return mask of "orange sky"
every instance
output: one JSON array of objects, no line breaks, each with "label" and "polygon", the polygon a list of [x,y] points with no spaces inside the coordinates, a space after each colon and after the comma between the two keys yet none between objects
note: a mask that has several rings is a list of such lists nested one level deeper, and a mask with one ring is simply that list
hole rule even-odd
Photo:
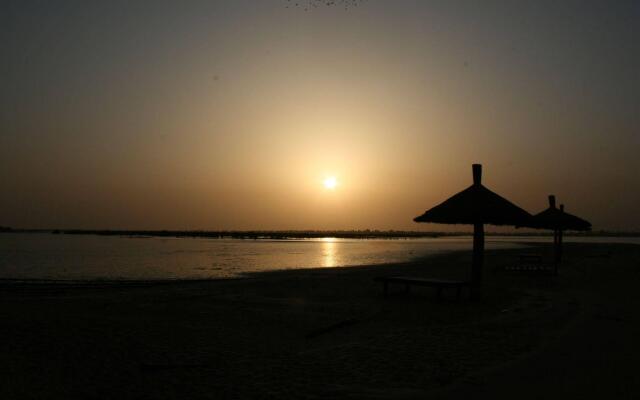
[{"label": "orange sky", "polygon": [[[471,184],[471,163],[483,163],[485,185],[533,213],[545,209],[547,194],[555,194],[568,211],[592,221],[594,229],[640,229],[639,93],[638,6],[636,2],[535,2],[460,2],[368,1],[355,8],[322,7],[309,10],[285,7],[285,1],[267,1],[196,1],[180,3],[111,2],[107,5],[70,2],[10,1],[2,18],[2,84],[0,124],[0,225],[29,227],[140,229],[439,229],[444,227],[413,224],[412,218]],[[334,175],[340,184],[327,191],[322,181]]]}]

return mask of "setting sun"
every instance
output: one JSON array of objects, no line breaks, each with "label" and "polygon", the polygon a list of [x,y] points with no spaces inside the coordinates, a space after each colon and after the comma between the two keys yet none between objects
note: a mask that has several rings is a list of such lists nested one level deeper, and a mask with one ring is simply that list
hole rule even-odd
[{"label": "setting sun", "polygon": [[323,182],[324,187],[331,190],[335,189],[337,185],[337,180],[335,177],[331,176],[332,177],[327,177]]}]

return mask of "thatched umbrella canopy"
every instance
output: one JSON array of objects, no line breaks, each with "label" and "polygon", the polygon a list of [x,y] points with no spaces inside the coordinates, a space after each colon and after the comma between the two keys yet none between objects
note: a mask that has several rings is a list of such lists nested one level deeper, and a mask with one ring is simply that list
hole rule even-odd
[{"label": "thatched umbrella canopy", "polygon": [[554,195],[549,195],[549,207],[543,211],[533,216],[529,223],[525,226],[539,229],[566,230],[587,231],[591,229],[591,223],[574,215],[564,212],[564,208],[561,204],[560,208],[556,208],[556,200]]},{"label": "thatched umbrella canopy", "polygon": [[469,224],[474,225],[474,240],[472,270],[472,283],[477,288],[481,285],[482,274],[484,243],[484,224],[499,225],[523,225],[528,223],[531,216],[528,212],[488,189],[481,184],[482,168],[481,164],[473,164],[473,185],[427,211],[419,217],[414,218],[414,222],[428,222],[448,224]]},{"label": "thatched umbrella canopy", "polygon": [[583,219],[571,214],[565,212],[562,204],[559,209],[556,206],[556,199],[554,195],[549,195],[549,207],[543,211],[533,216],[529,223],[522,226],[540,229],[548,229],[554,231],[554,269],[557,274],[557,264],[561,261],[562,255],[562,236],[564,230],[583,231],[587,231],[591,229],[591,223]]}]

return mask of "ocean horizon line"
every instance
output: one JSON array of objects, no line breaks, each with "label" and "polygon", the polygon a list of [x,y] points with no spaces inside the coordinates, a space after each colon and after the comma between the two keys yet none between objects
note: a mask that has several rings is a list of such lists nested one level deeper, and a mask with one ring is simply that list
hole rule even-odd
[{"label": "ocean horizon line", "polygon": [[[170,229],[154,230],[100,229],[70,229],[48,228],[22,228],[0,227],[0,233],[33,233],[83,235],[116,236],[177,237],[188,237],[246,239],[301,239],[324,238],[328,237],[348,239],[425,238],[468,236],[474,232],[468,231],[427,231],[367,229],[359,230],[315,230],[311,229],[295,230],[174,230]],[[640,237],[640,231],[615,231],[599,230],[588,232],[572,232],[571,236],[592,237]],[[543,237],[552,236],[552,231],[544,231],[503,232],[489,231],[484,234],[488,236],[526,237]]]}]

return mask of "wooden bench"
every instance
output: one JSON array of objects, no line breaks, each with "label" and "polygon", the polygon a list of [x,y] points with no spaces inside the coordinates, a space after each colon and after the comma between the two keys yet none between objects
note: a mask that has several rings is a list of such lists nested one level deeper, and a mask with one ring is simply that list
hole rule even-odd
[{"label": "wooden bench", "polygon": [[518,257],[520,263],[532,262],[537,263],[542,263],[542,255],[538,254],[519,254]]},{"label": "wooden bench", "polygon": [[554,274],[555,268],[551,265],[543,264],[543,260],[542,255],[538,254],[518,254],[518,262],[516,265],[512,265],[504,267],[504,270],[508,272],[533,273]]},{"label": "wooden bench", "polygon": [[604,252],[599,253],[595,253],[586,255],[587,258],[611,258],[613,254],[613,250],[609,250]]},{"label": "wooden bench", "polygon": [[508,273],[526,274],[539,275],[557,275],[556,269],[552,266],[546,265],[516,265],[514,266],[510,266],[504,267],[504,271]]},{"label": "wooden bench", "polygon": [[460,300],[462,288],[469,287],[471,286],[471,282],[466,281],[450,280],[442,279],[424,278],[404,276],[392,276],[388,277],[378,277],[374,278],[374,281],[383,283],[384,287],[384,292],[385,298],[388,294],[388,288],[390,284],[400,284],[405,286],[405,292],[409,292],[411,286],[416,286],[435,287],[437,290],[436,298],[441,299],[443,289],[448,288],[452,288],[456,289],[456,299]]}]

